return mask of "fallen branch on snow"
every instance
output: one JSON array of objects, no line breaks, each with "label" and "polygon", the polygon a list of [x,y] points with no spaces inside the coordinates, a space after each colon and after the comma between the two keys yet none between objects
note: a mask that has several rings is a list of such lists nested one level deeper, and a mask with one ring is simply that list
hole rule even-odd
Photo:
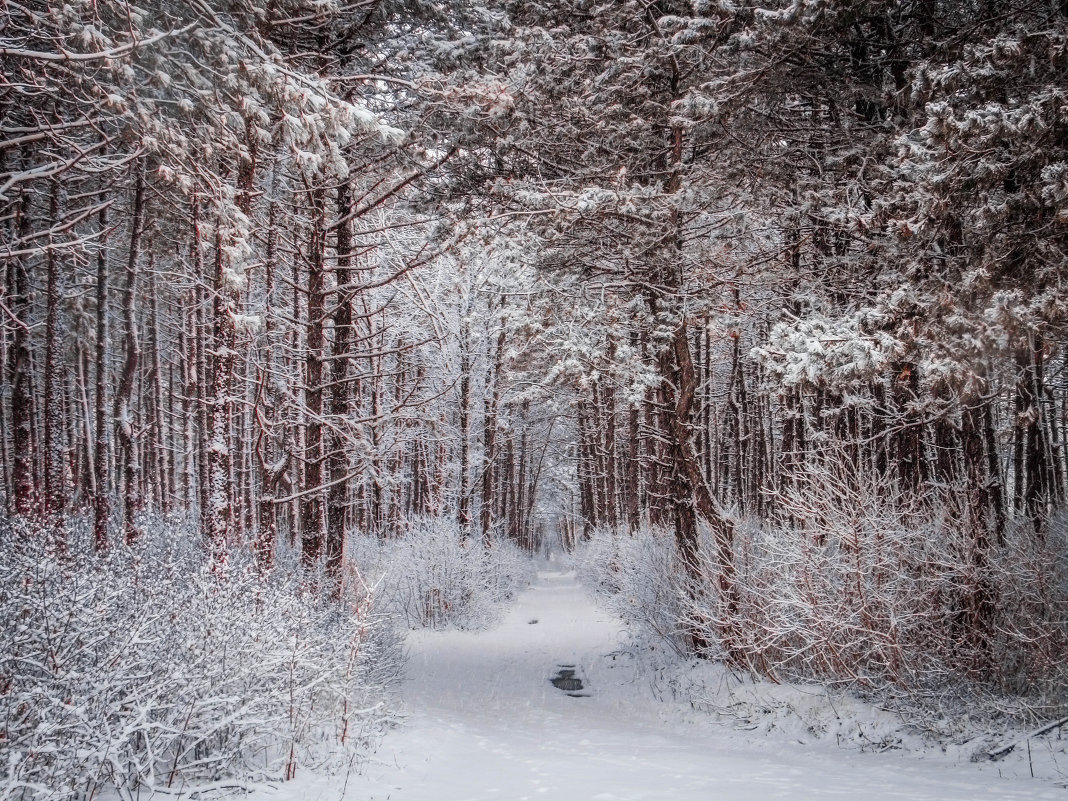
[{"label": "fallen branch on snow", "polygon": [[1044,725],[1034,730],[1019,738],[1010,744],[996,751],[986,752],[977,752],[971,756],[971,762],[990,761],[997,761],[1003,758],[1013,751],[1018,745],[1032,738],[1040,736],[1068,724],[1068,716]]}]

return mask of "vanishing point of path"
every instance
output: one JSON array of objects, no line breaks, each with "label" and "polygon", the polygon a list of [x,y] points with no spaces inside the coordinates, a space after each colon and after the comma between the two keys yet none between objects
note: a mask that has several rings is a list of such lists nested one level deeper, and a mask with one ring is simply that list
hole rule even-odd
[{"label": "vanishing point of path", "polygon": [[[404,690],[409,719],[387,737],[363,775],[348,778],[345,801],[519,801],[539,799],[558,801],[739,801],[857,799],[861,801],[1005,801],[1067,798],[1063,791],[1033,782],[1001,780],[967,766],[946,766],[899,754],[861,754],[828,746],[801,746],[770,738],[758,744],[743,744],[729,726],[685,721],[674,706],[650,700],[626,656],[618,653],[619,622],[595,606],[572,573],[546,571],[523,593],[499,626],[486,632],[416,632],[410,637],[409,681]],[[549,682],[564,669],[563,691]],[[322,799],[340,797],[340,785]]]}]

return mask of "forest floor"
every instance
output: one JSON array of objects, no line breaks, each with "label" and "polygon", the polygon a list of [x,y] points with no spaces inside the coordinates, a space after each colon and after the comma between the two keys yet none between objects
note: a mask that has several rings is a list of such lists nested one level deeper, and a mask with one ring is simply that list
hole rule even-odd
[{"label": "forest floor", "polygon": [[[421,631],[410,634],[408,677],[404,690],[407,719],[387,736],[360,775],[328,777],[307,773],[263,796],[264,801],[518,801],[543,798],[555,801],[618,801],[623,799],[752,801],[849,798],[954,801],[1066,799],[1065,789],[1027,778],[1001,779],[990,765],[955,764],[947,755],[924,757],[897,752],[865,753],[836,747],[834,741],[800,745],[781,733],[756,739],[690,709],[687,704],[654,698],[640,668],[621,646],[621,623],[596,605],[572,573],[547,566],[496,627],[486,631]],[[550,683],[563,669],[563,691]],[[583,684],[580,691],[569,679],[568,670]]]}]

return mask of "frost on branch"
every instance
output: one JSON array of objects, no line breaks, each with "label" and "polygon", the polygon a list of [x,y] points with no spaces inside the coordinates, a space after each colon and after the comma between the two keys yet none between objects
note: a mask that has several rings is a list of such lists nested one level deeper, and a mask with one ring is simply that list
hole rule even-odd
[{"label": "frost on branch", "polygon": [[398,663],[393,637],[378,626],[372,590],[357,583],[337,607],[302,589],[299,579],[280,570],[265,580],[235,556],[224,570],[208,571],[198,550],[188,545],[191,532],[157,526],[152,547],[142,553],[115,553],[103,560],[77,549],[64,561],[35,544],[12,548],[12,531],[7,525],[0,535],[0,733],[6,758],[0,789],[3,801],[66,801],[113,791],[125,799],[155,791],[190,794],[200,787],[225,785],[238,787],[290,778],[300,766],[346,769],[367,750],[391,718],[387,688]]},{"label": "frost on branch", "polygon": [[410,628],[484,628],[495,621],[508,601],[533,577],[533,566],[514,544],[503,540],[490,549],[477,539],[464,539],[456,522],[438,517],[411,521],[407,530],[396,538],[384,540],[360,538],[354,542],[355,558],[363,566],[365,575],[382,575],[378,595],[382,608]]}]

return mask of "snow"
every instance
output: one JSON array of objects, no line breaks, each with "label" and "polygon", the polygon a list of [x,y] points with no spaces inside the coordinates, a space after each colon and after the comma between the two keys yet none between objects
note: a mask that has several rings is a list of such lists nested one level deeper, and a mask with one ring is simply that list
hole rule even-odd
[{"label": "snow", "polygon": [[[523,801],[527,799],[702,801],[794,800],[847,798],[964,801],[1064,798],[1063,790],[1031,780],[998,778],[973,766],[892,753],[862,754],[823,744],[803,746],[770,735],[756,741],[677,702],[655,699],[622,643],[619,621],[597,607],[573,574],[548,564],[496,628],[488,631],[420,631],[410,634],[406,722],[386,736],[376,755],[359,776],[327,777],[306,774],[262,796],[262,801],[369,799],[373,801]],[[560,665],[574,665],[590,697],[570,697],[550,684]]]}]

